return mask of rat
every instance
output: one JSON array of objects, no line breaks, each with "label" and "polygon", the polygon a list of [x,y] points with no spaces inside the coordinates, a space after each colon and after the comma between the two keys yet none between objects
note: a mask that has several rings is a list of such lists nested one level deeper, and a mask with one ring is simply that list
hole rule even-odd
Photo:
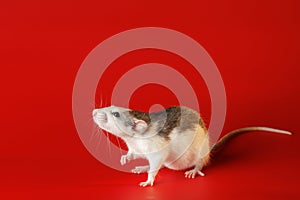
[{"label": "rat", "polygon": [[227,134],[223,137],[214,145],[210,145],[209,133],[203,120],[198,112],[190,108],[182,106],[173,106],[158,112],[148,113],[115,106],[111,106],[98,109],[94,109],[92,113],[94,122],[102,129],[124,140],[128,148],[127,154],[121,156],[121,166],[133,159],[140,158],[148,159],[149,165],[145,166],[137,166],[131,171],[134,173],[148,173],[148,177],[146,181],[140,183],[139,186],[153,186],[155,178],[159,170],[163,167],[175,170],[186,170],[185,177],[194,179],[196,175],[205,176],[201,169],[208,164],[212,153],[217,151],[226,143],[235,136],[248,132],[255,131],[259,131],[272,132],[291,135],[291,132],[267,127],[248,127],[235,130]]}]

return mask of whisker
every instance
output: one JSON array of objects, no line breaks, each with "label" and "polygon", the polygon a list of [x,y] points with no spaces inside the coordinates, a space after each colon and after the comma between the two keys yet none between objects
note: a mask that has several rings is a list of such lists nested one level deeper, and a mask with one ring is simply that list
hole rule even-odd
[{"label": "whisker", "polygon": [[96,148],[97,152],[100,144],[100,141],[102,141],[102,138],[105,137],[106,137],[104,131],[103,133],[102,129],[98,128],[97,137],[97,143]]},{"label": "whisker", "polygon": [[119,149],[121,156],[122,154],[122,150],[120,142],[118,137],[116,137]]},{"label": "whisker", "polygon": [[90,107],[95,108],[95,103],[93,102],[88,102],[89,106],[92,106]]},{"label": "whisker", "polygon": [[[94,124],[94,120],[92,116],[88,119],[87,123],[90,123],[93,125]],[[86,124],[88,125],[90,124]],[[91,123],[91,122],[92,122],[93,123]]]},{"label": "whisker", "polygon": [[101,96],[103,96],[101,91],[100,96],[100,108],[102,108],[103,104],[102,106],[103,100],[102,101],[103,97]]},{"label": "whisker", "polygon": [[93,128],[91,135],[90,133],[89,143],[92,143],[94,138],[95,138],[95,135],[96,137],[99,130],[98,127],[94,126],[93,127],[92,130]]},{"label": "whisker", "polygon": [[106,136],[107,140],[108,150],[110,157],[112,155],[111,152],[111,145],[110,147],[111,143],[111,142],[109,138],[109,137],[108,133],[109,134],[108,132]]},{"label": "whisker", "polygon": [[102,106],[107,107],[108,103],[107,105],[107,99],[108,101],[107,96],[104,96],[103,101],[104,99],[104,105]]}]

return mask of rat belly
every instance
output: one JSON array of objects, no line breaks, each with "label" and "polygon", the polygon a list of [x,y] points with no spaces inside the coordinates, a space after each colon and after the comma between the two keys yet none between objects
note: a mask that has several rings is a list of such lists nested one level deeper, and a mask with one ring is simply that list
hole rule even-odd
[{"label": "rat belly", "polygon": [[190,134],[186,134],[182,135],[172,138],[172,141],[169,147],[169,154],[164,165],[166,167],[175,170],[181,170],[189,168],[199,164],[203,166],[208,163],[210,150],[209,145],[209,140],[208,135],[201,131],[202,132],[191,132]]}]

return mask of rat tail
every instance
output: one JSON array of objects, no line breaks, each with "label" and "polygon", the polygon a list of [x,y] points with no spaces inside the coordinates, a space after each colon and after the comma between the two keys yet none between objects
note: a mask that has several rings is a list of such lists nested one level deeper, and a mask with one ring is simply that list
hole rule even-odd
[{"label": "rat tail", "polygon": [[212,147],[211,152],[216,152],[220,150],[224,145],[232,139],[242,134],[254,131],[272,132],[277,133],[283,134],[292,135],[292,133],[288,131],[271,128],[265,127],[244,127],[246,128],[241,128],[228,133],[224,136]]}]

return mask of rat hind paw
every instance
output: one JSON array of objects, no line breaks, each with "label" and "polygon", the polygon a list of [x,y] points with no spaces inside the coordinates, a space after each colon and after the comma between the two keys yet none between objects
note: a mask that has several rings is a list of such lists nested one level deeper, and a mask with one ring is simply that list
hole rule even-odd
[{"label": "rat hind paw", "polygon": [[199,170],[197,169],[193,169],[185,172],[185,177],[188,178],[195,178],[195,177],[197,174],[201,176],[205,176],[205,174]]}]

